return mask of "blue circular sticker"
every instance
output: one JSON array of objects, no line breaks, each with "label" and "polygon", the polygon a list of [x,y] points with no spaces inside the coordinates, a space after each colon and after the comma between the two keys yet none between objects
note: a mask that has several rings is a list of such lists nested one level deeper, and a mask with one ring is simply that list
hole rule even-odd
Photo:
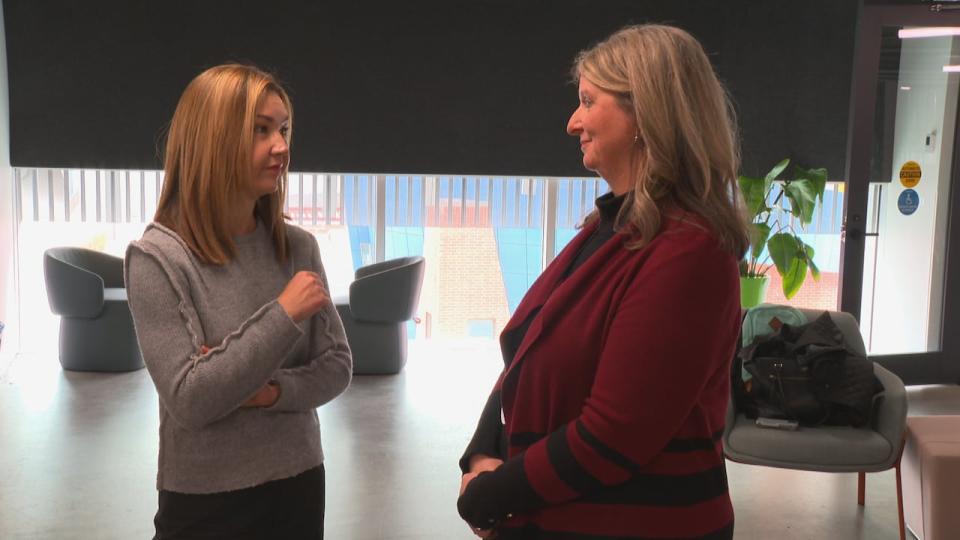
[{"label": "blue circular sticker", "polygon": [[906,189],[899,195],[897,203],[899,211],[904,215],[910,215],[917,211],[920,201],[919,195],[914,189]]}]

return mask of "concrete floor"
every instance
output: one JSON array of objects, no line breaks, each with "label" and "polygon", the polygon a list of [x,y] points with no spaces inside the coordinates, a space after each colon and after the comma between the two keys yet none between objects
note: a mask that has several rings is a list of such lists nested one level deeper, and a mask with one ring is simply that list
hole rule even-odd
[{"label": "concrete floor", "polygon": [[[0,539],[150,539],[156,505],[157,402],[147,371],[110,375],[63,372],[52,354],[16,357],[0,363]],[[475,538],[457,516],[454,506],[460,477],[455,463],[470,434],[500,365],[499,352],[491,342],[412,344],[407,369],[397,377],[357,377],[348,392],[320,410],[327,471],[327,538],[335,540],[466,540]],[[800,472],[728,463],[728,469],[737,519],[737,539],[898,539],[894,476],[892,471],[868,475],[866,508],[856,506],[856,475]],[[910,390],[911,414],[960,413],[960,387],[915,387]]]}]

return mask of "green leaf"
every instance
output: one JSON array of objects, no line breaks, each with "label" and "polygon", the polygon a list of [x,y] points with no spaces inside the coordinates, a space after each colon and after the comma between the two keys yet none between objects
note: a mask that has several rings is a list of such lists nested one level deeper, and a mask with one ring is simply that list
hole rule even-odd
[{"label": "green leaf", "polygon": [[813,260],[808,260],[808,264],[810,268],[810,271],[814,281],[820,281],[821,277],[821,273],[819,269],[815,264]]},{"label": "green leaf", "polygon": [[825,189],[828,179],[828,174],[826,168],[806,169],[796,166],[795,180],[806,180],[810,182],[817,199],[822,203]]},{"label": "green leaf", "polygon": [[806,256],[806,261],[810,269],[811,275],[815,281],[819,281],[821,277],[821,274],[819,269],[816,265],[814,261],[815,252],[813,247],[809,245],[804,243],[804,249]]},{"label": "green leaf", "polygon": [[757,221],[761,214],[768,210],[766,203],[767,194],[769,190],[769,182],[763,179],[740,176],[738,180],[751,221]]},{"label": "green leaf", "polygon": [[[816,191],[817,187],[810,180],[804,179],[785,182],[783,187],[785,195],[789,199],[791,208],[790,212],[798,218],[803,226],[809,225],[812,221],[816,207],[818,195]],[[822,198],[822,190],[820,195]]]},{"label": "green leaf", "polygon": [[772,259],[782,279],[782,286],[785,297],[789,300],[798,292],[805,280],[809,268],[817,280],[820,276],[820,271],[812,261],[815,254],[814,248],[801,240],[798,236],[788,233],[777,233],[770,238],[767,245]]},{"label": "green leaf", "polygon": [[804,253],[798,248],[798,240],[794,235],[787,233],[779,233],[774,235],[768,240],[767,247],[771,258],[776,266],[779,274],[783,275],[789,270],[793,263],[793,261],[799,257],[803,257]]},{"label": "green leaf", "polygon": [[771,232],[771,227],[765,223],[754,223],[751,239],[751,259],[755,261],[759,260]]},{"label": "green leaf", "polygon": [[787,299],[791,299],[800,289],[806,276],[807,270],[807,266],[806,261],[802,258],[794,258],[787,272],[782,273],[782,287],[784,295]]},{"label": "green leaf", "polygon": [[775,180],[786,168],[790,164],[790,159],[786,158],[773,167],[768,173],[765,178],[766,182],[771,182]]}]

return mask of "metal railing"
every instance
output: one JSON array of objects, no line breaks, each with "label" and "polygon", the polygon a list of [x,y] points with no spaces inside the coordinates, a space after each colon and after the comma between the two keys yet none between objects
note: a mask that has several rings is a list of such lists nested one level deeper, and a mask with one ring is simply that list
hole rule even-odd
[{"label": "metal railing", "polygon": [[[312,226],[374,225],[420,227],[499,227],[565,229],[573,228],[593,207],[595,199],[608,189],[602,179],[510,177],[334,174],[295,172],[290,174],[285,210],[295,224]],[[19,216],[23,221],[46,222],[148,223],[155,212],[163,181],[163,171],[24,168],[14,168],[14,180],[17,184]],[[839,234],[842,220],[844,186],[842,182],[828,182],[823,203],[818,205],[814,220],[803,232],[813,234]],[[770,201],[777,198],[779,187],[775,185]]]},{"label": "metal railing", "polygon": [[20,217],[25,221],[118,223],[147,222],[155,210],[162,182],[162,172],[150,171],[14,168],[14,182],[18,183],[20,197],[17,201]]}]

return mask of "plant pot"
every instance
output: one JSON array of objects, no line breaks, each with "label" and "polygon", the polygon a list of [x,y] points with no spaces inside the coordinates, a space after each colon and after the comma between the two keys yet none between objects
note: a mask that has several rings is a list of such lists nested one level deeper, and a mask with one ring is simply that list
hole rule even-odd
[{"label": "plant pot", "polygon": [[740,288],[741,306],[745,309],[750,308],[763,303],[770,280],[768,276],[760,276],[756,277],[740,276]]}]

